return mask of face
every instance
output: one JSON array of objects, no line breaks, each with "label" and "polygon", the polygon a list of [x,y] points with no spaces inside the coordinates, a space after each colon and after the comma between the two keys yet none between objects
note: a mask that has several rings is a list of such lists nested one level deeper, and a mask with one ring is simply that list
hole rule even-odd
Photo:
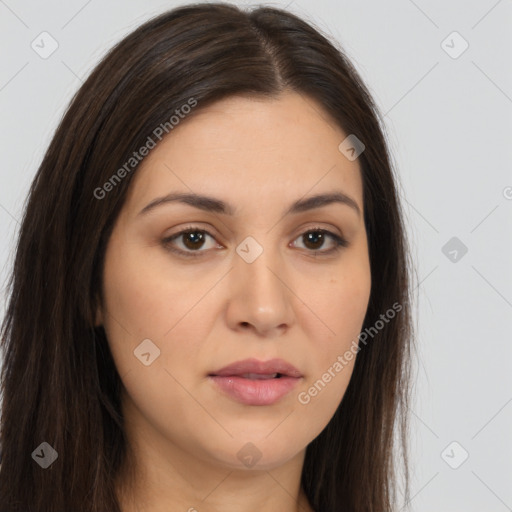
[{"label": "face", "polygon": [[[363,193],[359,162],[347,159],[337,147],[347,136],[312,99],[289,91],[275,100],[232,97],[203,109],[183,121],[146,156],[136,172],[107,247],[103,277],[104,291],[96,322],[104,326],[114,360],[125,387],[122,399],[125,418],[137,428],[138,442],[170,457],[180,454],[226,468],[247,468],[253,459],[261,469],[272,469],[297,456],[327,425],[341,401],[351,376],[355,359],[339,358],[355,346],[367,308],[371,284],[367,240],[363,217]],[[146,206],[169,194],[191,194],[195,201],[169,200]],[[337,201],[306,202],[310,197],[339,194]],[[255,366],[236,365],[222,373],[224,367],[249,359]],[[196,201],[202,195],[215,201]],[[288,367],[271,360],[282,359]]]}]

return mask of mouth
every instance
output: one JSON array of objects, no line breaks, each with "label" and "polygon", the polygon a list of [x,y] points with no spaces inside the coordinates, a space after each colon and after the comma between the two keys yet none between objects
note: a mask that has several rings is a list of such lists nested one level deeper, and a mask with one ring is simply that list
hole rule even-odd
[{"label": "mouth", "polygon": [[264,380],[276,378],[281,378],[283,374],[277,373],[269,374],[247,373],[245,374],[238,375],[234,375],[232,376],[237,376],[253,380]]},{"label": "mouth", "polygon": [[236,401],[248,405],[271,405],[277,403],[294,388],[303,377],[300,371],[289,363],[281,359],[275,359],[264,362],[253,359],[248,359],[233,363],[208,375],[209,379],[215,384],[216,389]]},{"label": "mouth", "polygon": [[297,378],[302,377],[301,372],[293,365],[282,359],[273,359],[266,361],[260,361],[256,359],[244,359],[230,364],[210,374],[210,376],[237,376],[251,379],[266,378],[272,378],[293,377]]}]

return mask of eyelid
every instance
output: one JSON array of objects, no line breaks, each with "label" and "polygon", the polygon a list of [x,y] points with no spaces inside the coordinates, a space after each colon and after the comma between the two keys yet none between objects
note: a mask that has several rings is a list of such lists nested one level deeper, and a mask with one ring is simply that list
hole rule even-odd
[{"label": "eyelid", "polygon": [[[293,238],[292,243],[298,238],[310,232],[320,232],[333,240],[334,245],[331,249],[325,250],[314,250],[302,249],[311,255],[329,256],[337,253],[342,249],[348,247],[349,243],[343,236],[334,232],[329,229],[315,225],[308,227],[303,227],[299,233]],[[187,257],[200,257],[203,253],[208,253],[213,249],[203,250],[199,249],[195,251],[191,250],[185,251],[172,246],[172,242],[176,239],[185,234],[193,232],[199,232],[211,237],[212,239],[216,240],[215,236],[206,229],[198,225],[189,225],[177,232],[163,239],[162,244],[166,250]]]}]

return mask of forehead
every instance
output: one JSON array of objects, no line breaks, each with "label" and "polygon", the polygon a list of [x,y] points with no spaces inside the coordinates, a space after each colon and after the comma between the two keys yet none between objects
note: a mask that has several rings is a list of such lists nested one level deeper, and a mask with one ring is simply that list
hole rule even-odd
[{"label": "forehead", "polygon": [[303,195],[328,191],[333,188],[341,189],[352,196],[362,208],[362,185],[358,160],[350,161],[337,148],[347,135],[319,104],[311,98],[299,93],[287,92],[274,99],[235,96],[227,98],[201,109],[200,103],[189,119],[185,116],[176,127],[153,148],[139,166],[133,180],[127,203],[136,207],[158,195],[176,190],[228,198],[230,203],[256,199],[286,203]]}]

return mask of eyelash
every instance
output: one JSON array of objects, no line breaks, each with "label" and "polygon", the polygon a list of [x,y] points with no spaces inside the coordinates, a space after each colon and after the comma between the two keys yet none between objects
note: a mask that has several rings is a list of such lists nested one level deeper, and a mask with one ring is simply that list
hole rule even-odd
[{"label": "eyelash", "polygon": [[[196,226],[188,226],[188,227],[162,240],[162,244],[166,250],[187,257],[202,257],[201,253],[210,252],[202,250],[193,251],[184,251],[172,246],[171,242],[183,235],[198,232],[205,234],[215,239],[216,238],[207,231]],[[349,245],[347,240],[332,232],[322,228],[313,228],[302,232],[299,236],[303,236],[308,233],[320,233],[330,237],[335,241],[335,246],[327,251],[317,250],[308,250],[308,252],[316,254],[318,253],[322,256],[328,256],[338,252]]]}]

